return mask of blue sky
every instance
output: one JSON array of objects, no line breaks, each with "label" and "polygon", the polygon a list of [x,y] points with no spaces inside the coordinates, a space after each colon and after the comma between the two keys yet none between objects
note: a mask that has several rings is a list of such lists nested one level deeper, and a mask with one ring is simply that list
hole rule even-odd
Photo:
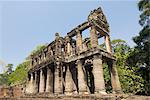
[{"label": "blue sky", "polygon": [[[55,33],[58,32],[63,36],[72,29],[86,20],[88,15],[90,11],[100,6],[101,6],[105,14],[110,25],[110,29],[111,39],[117,39],[119,38],[127,41],[127,42],[130,46],[134,46],[132,39],[133,36],[136,36],[141,28],[139,24],[138,25],[139,16],[139,12],[137,6],[138,1],[136,0],[126,0],[120,1],[122,0],[91,1],[54,1],[34,1],[14,1],[8,0],[10,1],[0,1],[0,60],[4,61],[7,65],[7,63],[11,63],[15,66],[24,61],[24,60],[36,46],[40,44],[49,43],[53,40],[54,40]],[[2,69],[3,68],[0,68],[0,73]]]}]

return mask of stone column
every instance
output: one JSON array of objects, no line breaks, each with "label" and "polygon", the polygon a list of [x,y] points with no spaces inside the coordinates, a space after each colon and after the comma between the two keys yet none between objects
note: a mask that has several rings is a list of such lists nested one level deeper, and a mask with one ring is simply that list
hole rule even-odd
[{"label": "stone column", "polygon": [[98,47],[98,39],[96,30],[94,26],[92,25],[90,28],[90,34],[91,46],[92,48],[97,47]]},{"label": "stone column", "polygon": [[107,52],[112,53],[111,43],[110,42],[110,37],[111,36],[107,35],[105,37],[105,43]]},{"label": "stone column", "polygon": [[33,77],[33,73],[29,74],[31,75],[30,84],[29,88],[30,86],[29,90],[31,94],[32,93],[34,92],[34,82]]},{"label": "stone column", "polygon": [[116,65],[116,61],[110,61],[109,60],[108,65],[110,69],[111,77],[111,82],[113,90],[113,93],[122,93],[121,87],[119,79],[117,70]]},{"label": "stone column", "polygon": [[63,92],[62,78],[62,74],[61,70],[60,66],[61,67],[59,62],[56,62],[55,71],[55,75],[54,73],[55,78],[54,83],[54,93],[57,94],[62,94]]},{"label": "stone column", "polygon": [[35,70],[35,74],[34,87],[34,93],[37,93],[38,91],[38,81],[37,76],[37,72]]},{"label": "stone column", "polygon": [[44,92],[45,85],[44,87],[44,74],[42,69],[40,69],[40,79],[39,92],[42,93]]},{"label": "stone column", "polygon": [[82,35],[80,31],[78,30],[75,31],[77,32],[76,39],[76,46],[78,51],[81,52],[82,52]]},{"label": "stone column", "polygon": [[67,95],[71,95],[73,91],[73,81],[72,77],[69,66],[68,64],[67,69],[65,79],[65,94]]},{"label": "stone column", "polygon": [[102,56],[100,55],[94,55],[93,60],[93,73],[94,77],[95,89],[95,93],[99,93],[106,94],[105,90],[105,86],[103,72],[102,60]]},{"label": "stone column", "polygon": [[71,50],[70,39],[69,37],[66,37],[67,45],[67,52],[68,56],[71,54]]},{"label": "stone column", "polygon": [[53,93],[53,73],[52,73],[50,68],[48,66],[47,69],[47,74],[46,87],[46,92]]},{"label": "stone column", "polygon": [[77,60],[77,64],[78,74],[78,82],[79,94],[88,94],[87,89],[85,78],[84,72],[82,67],[82,63],[81,60]]}]

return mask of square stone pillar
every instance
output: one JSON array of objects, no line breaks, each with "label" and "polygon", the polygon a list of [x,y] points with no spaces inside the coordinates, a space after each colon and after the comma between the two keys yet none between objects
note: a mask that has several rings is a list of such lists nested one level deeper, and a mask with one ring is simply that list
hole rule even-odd
[{"label": "square stone pillar", "polygon": [[97,47],[98,47],[98,39],[96,30],[94,26],[92,25],[90,28],[90,34],[91,46],[92,48]]},{"label": "square stone pillar", "polygon": [[35,70],[35,74],[34,87],[34,92],[32,93],[37,93],[38,91],[38,81],[37,77],[38,79],[37,72]]},{"label": "square stone pillar", "polygon": [[70,56],[71,52],[71,48],[72,50],[70,42],[70,39],[67,35],[66,39],[67,43],[67,55]]},{"label": "square stone pillar", "polygon": [[79,94],[88,94],[87,89],[86,81],[84,73],[82,66],[82,64],[81,60],[77,60],[77,64],[78,74],[78,89],[79,87],[78,91],[79,89]]},{"label": "square stone pillar", "polygon": [[44,73],[42,69],[40,69],[40,81],[39,88],[39,92],[42,93],[44,92],[45,85],[44,82]]},{"label": "square stone pillar", "polygon": [[110,40],[110,36],[108,35],[106,35],[105,38],[105,43],[107,52],[112,53],[112,49]]},{"label": "square stone pillar", "polygon": [[31,78],[30,76],[29,86],[28,93],[33,93],[34,91],[34,82],[33,77],[33,73],[30,74]]},{"label": "square stone pillar", "polygon": [[78,30],[75,31],[77,32],[76,39],[76,44],[77,50],[79,53],[82,52],[82,33]]},{"label": "square stone pillar", "polygon": [[46,87],[46,92],[50,93],[51,95],[53,92],[53,73],[52,73],[50,68],[48,66],[47,69],[47,74]]},{"label": "square stone pillar", "polygon": [[116,65],[116,61],[109,61],[108,63],[109,69],[110,67],[111,81],[113,91],[113,93],[122,93],[121,87],[119,79],[117,70]]},{"label": "square stone pillar", "polygon": [[60,62],[56,62],[55,70],[54,75],[55,79],[54,80],[54,93],[57,94],[62,94],[63,93],[63,89],[62,78],[62,70],[60,64]]},{"label": "square stone pillar", "polygon": [[65,79],[65,94],[68,95],[72,95],[73,91],[73,82],[72,75],[70,71],[69,65],[68,64],[67,69]]},{"label": "square stone pillar", "polygon": [[95,89],[95,93],[97,93],[106,94],[105,89],[105,85],[103,71],[102,60],[102,56],[100,55],[94,55],[93,60],[93,73],[94,77]]}]

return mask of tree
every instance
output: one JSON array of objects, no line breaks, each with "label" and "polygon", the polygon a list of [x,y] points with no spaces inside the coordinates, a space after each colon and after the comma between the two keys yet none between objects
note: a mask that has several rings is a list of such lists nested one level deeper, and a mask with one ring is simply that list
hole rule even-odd
[{"label": "tree", "polygon": [[8,81],[7,78],[8,80],[7,75],[6,73],[2,73],[1,75],[0,73],[0,86],[7,85],[8,83]]},{"label": "tree", "polygon": [[139,11],[141,11],[139,23],[140,23],[140,25],[144,27],[145,26],[150,26],[150,1],[148,0],[140,0],[138,4]]},{"label": "tree", "polygon": [[9,75],[13,72],[12,67],[13,69],[13,64],[7,64],[9,65],[5,66],[6,67],[6,71],[4,73],[0,74],[0,85],[6,85],[6,86],[10,85],[9,81],[8,80]]},{"label": "tree", "polygon": [[7,71],[6,72],[7,74],[11,74],[13,72],[12,67],[13,69],[13,64],[8,64],[6,67]]},{"label": "tree", "polygon": [[140,17],[139,23],[143,28],[139,33],[139,35],[134,37],[133,38],[134,43],[135,41],[136,46],[134,48],[133,52],[131,53],[129,59],[128,57],[128,62],[131,66],[135,66],[139,68],[140,68],[138,72],[142,77],[144,80],[144,89],[142,93],[139,94],[143,94],[150,95],[150,1],[148,0],[142,0],[138,2],[139,11],[141,12]]},{"label": "tree", "polygon": [[[143,81],[142,77],[137,74],[138,68],[137,68],[134,66],[129,66],[127,62],[126,61],[128,58],[132,50],[127,44],[124,40],[118,39],[114,40],[111,41],[111,42],[114,54],[117,60],[116,65],[118,72],[119,77],[122,89],[124,93],[130,93],[135,94],[140,91],[142,91],[143,87]],[[106,90],[109,92],[111,92],[111,88],[110,86],[111,80],[110,82],[110,77],[109,73],[108,68],[105,64],[104,66],[104,77],[106,85]]]},{"label": "tree", "polygon": [[[31,58],[30,60],[30,55],[34,55],[34,54],[38,53],[46,47],[46,45],[38,45],[35,50],[34,49],[26,59],[26,61],[18,65],[17,66],[15,70],[8,76],[8,81],[10,85],[15,85],[22,84],[26,82],[26,77],[27,79],[28,72],[30,68]],[[10,70],[9,71],[10,73]]]},{"label": "tree", "polygon": [[38,45],[31,53],[31,54],[35,54],[38,53],[46,47],[46,44],[42,45]]},{"label": "tree", "polygon": [[29,67],[28,67],[30,63],[29,61],[26,61],[22,63],[17,66],[14,72],[13,72],[9,75],[8,80],[10,84],[10,85],[14,85],[18,84],[25,83],[27,76],[27,72],[28,74]]}]

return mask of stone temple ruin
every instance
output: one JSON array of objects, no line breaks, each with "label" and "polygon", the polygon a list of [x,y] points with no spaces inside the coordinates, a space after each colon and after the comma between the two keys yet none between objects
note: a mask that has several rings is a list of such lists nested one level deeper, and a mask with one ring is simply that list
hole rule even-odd
[{"label": "stone temple ruin", "polygon": [[[111,43],[110,42],[109,25],[103,12],[101,8],[99,6],[99,8],[92,11],[91,12],[88,17],[88,20],[79,25],[68,33],[65,37],[61,37],[58,32],[55,35],[55,40],[53,41],[49,44],[39,53],[38,53],[31,55],[31,60],[32,58],[31,64],[32,68],[29,70],[28,75],[28,81],[26,85],[25,94],[35,95],[38,94],[58,94],[56,95],[63,94],[67,95],[82,94],[106,94],[106,91],[104,78],[103,71],[103,63],[107,63],[107,64],[109,68],[111,79],[111,84],[113,93],[120,93],[122,92],[117,71],[116,66],[116,60],[112,53]],[[104,41],[106,49],[106,50],[100,48],[97,40],[101,38],[104,37]],[[87,29],[89,29],[90,33],[89,31],[90,36],[83,40],[82,32]]]}]

